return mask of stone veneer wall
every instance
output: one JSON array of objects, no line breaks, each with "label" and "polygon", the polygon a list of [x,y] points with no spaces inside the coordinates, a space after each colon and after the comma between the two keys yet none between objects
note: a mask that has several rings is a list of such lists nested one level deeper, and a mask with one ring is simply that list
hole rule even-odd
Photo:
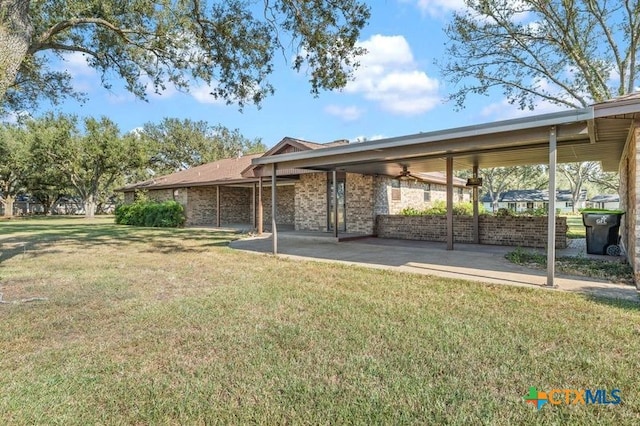
[{"label": "stone veneer wall", "polygon": [[[301,175],[295,186],[295,230],[327,232],[327,173],[310,173]],[[372,234],[374,230],[375,219],[373,201],[373,177],[357,174],[347,173],[345,178],[346,226],[346,232],[355,233]]]},{"label": "stone veneer wall", "polygon": [[625,148],[619,167],[620,177],[620,187],[619,191],[620,199],[620,209],[626,212],[622,219],[621,228],[622,244],[624,245],[627,255],[627,259],[634,271],[634,277],[636,285],[640,290],[640,220],[637,219],[640,212],[637,207],[640,199],[638,180],[640,177],[637,172],[640,168],[640,158],[638,150],[638,144],[640,144],[640,125],[633,130],[633,134]]},{"label": "stone veneer wall", "polygon": [[[547,245],[547,217],[501,217],[482,215],[479,219],[479,238],[481,244],[543,248]],[[378,237],[385,238],[446,242],[446,217],[439,215],[409,216],[396,215],[378,215],[376,224]],[[473,242],[473,216],[454,216],[454,242],[469,243]],[[567,248],[567,243],[566,233],[568,228],[565,217],[556,217],[556,248]]]},{"label": "stone veneer wall", "polygon": [[[346,231],[349,233],[373,234],[375,222],[374,205],[374,180],[373,176],[348,173],[346,175],[345,199],[346,205]],[[326,221],[326,211],[325,213],[325,223]]]},{"label": "stone veneer wall", "polygon": [[[391,194],[393,178],[385,176],[378,176],[374,178],[374,211],[376,215],[399,214],[404,208],[411,207],[420,210],[425,209],[431,206],[433,201],[439,200],[446,201],[446,186],[437,184],[408,180],[400,182],[401,195],[400,200],[392,200]],[[465,201],[470,201],[471,197],[469,189],[463,189],[461,198],[459,192],[460,188],[454,186],[454,202]],[[428,186],[430,189],[430,201],[424,201],[424,191]]]},{"label": "stone veneer wall", "polygon": [[[295,208],[294,199],[295,189],[294,185],[279,185],[277,188],[276,201],[277,199],[276,210],[277,224],[286,225],[294,225],[295,217]],[[263,228],[270,231],[271,225],[271,186],[263,186],[263,195],[262,199],[263,203]],[[256,207],[258,202],[258,191],[256,188]],[[251,217],[249,217],[248,223],[252,223]]]},{"label": "stone veneer wall", "polygon": [[[221,214],[220,219],[221,225],[230,224],[252,224],[252,205],[251,200],[252,192],[252,188],[234,187],[228,187],[220,186]],[[215,206],[215,189],[213,201]]]},{"label": "stone veneer wall", "polygon": [[296,230],[314,231],[327,232],[327,177],[326,173],[309,173],[300,175],[300,180],[295,184],[294,219],[294,225]]},{"label": "stone veneer wall", "polygon": [[[186,226],[215,226],[217,217],[216,212],[216,186],[200,186],[186,188],[151,190],[147,191],[148,198],[160,202],[174,199],[185,207]],[[253,224],[251,198],[253,189],[245,187],[230,187],[221,186],[220,189],[221,225],[240,224]],[[278,224],[289,225],[294,225],[294,185],[286,185],[278,186],[277,201],[277,210]],[[263,223],[266,229],[271,226],[271,188],[264,186],[263,191]],[[133,202],[135,197],[134,192],[126,192],[125,197],[125,202],[129,203]],[[258,198],[256,190],[256,203]]]},{"label": "stone veneer wall", "polygon": [[[158,202],[162,202],[174,199],[173,194],[174,189],[160,189],[158,190],[150,190],[145,193],[149,199]],[[135,195],[134,198],[135,200]]]},{"label": "stone veneer wall", "polygon": [[216,191],[215,187],[191,187],[187,189],[185,187],[178,190],[187,194],[187,203],[181,203],[185,206],[186,222],[186,226],[215,226],[216,222]]},{"label": "stone veneer wall", "polygon": [[135,200],[135,192],[133,191],[128,191],[124,193],[124,204],[130,204],[134,202]]}]

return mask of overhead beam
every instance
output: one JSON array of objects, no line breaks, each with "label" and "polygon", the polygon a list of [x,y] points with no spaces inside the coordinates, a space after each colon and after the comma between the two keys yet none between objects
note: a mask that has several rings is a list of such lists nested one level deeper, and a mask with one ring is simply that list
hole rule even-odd
[{"label": "overhead beam", "polygon": [[[383,162],[391,162],[409,158],[424,158],[448,155],[459,155],[476,152],[504,150],[513,150],[528,146],[546,146],[548,142],[548,128],[487,135],[475,136],[471,135],[465,138],[438,140],[429,141],[417,144],[401,145],[377,146],[373,143],[359,144],[356,151],[347,145],[319,150],[282,154],[276,159],[272,157],[261,157],[253,160],[253,164],[270,164],[277,160],[281,167],[288,169],[312,169],[316,168],[328,171],[339,165],[351,165],[360,163]],[[562,141],[573,143],[589,142],[587,124],[582,122],[563,126]],[[430,156],[425,156],[424,152],[429,152]]]},{"label": "overhead beam", "polygon": [[592,144],[597,142],[597,131],[596,127],[595,120],[588,120],[587,123],[590,141]]}]

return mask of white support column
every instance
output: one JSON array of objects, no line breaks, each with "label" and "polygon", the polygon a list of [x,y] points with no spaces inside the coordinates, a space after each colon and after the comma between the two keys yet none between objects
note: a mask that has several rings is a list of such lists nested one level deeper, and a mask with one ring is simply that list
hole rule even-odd
[{"label": "white support column", "polygon": [[259,179],[258,190],[258,204],[257,231],[258,235],[262,235],[263,231],[263,179],[261,174]]},{"label": "white support column", "polygon": [[555,265],[555,256],[556,200],[556,173],[557,151],[557,144],[556,127],[552,126],[550,130],[549,139],[549,184],[548,223],[547,256],[547,286],[554,287]]},{"label": "white support column", "polygon": [[252,186],[252,199],[251,204],[252,224],[252,228],[255,230],[257,227],[256,218],[257,214],[256,209],[256,184],[255,182]]},{"label": "white support column", "polygon": [[[479,188],[476,184],[472,187],[473,207],[473,240],[475,244],[479,244],[480,241],[479,236],[479,208],[478,204],[479,202]],[[473,178],[476,179],[478,178],[478,165],[476,162],[473,167]]]},{"label": "white support column", "polygon": [[216,186],[216,227],[220,228],[221,224],[221,213],[220,208],[221,210],[220,190],[220,185]]},{"label": "white support column", "polygon": [[276,210],[277,190],[276,180],[277,164],[273,162],[272,167],[271,192],[272,228],[273,250],[273,254],[277,256],[278,248],[278,242],[276,220],[276,216],[277,208]]},{"label": "white support column", "polygon": [[337,171],[333,169],[332,173],[333,189],[332,195],[333,203],[333,223],[334,237],[338,239],[338,207],[337,184]]},{"label": "white support column", "polygon": [[447,225],[447,250],[453,250],[454,243],[453,232],[453,158],[450,156],[446,158],[446,177],[447,191],[446,195],[447,209],[446,217]]}]

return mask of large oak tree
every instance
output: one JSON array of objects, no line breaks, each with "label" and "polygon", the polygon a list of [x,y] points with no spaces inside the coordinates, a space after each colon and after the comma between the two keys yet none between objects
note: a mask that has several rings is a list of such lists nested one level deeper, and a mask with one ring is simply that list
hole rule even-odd
[{"label": "large oak tree", "polygon": [[143,127],[135,132],[150,152],[148,169],[158,175],[167,174],[221,159],[239,155],[266,152],[266,146],[258,139],[251,140],[243,136],[238,129],[231,130],[221,125],[213,126],[204,121],[194,121],[189,119],[165,118],[159,123],[145,123]]},{"label": "large oak tree", "polygon": [[34,163],[43,171],[48,167],[56,167],[65,184],[72,189],[83,204],[86,217],[93,217],[98,203],[102,196],[112,194],[114,184],[130,171],[142,166],[146,161],[144,148],[133,135],[121,135],[117,125],[104,116],[100,119],[88,118],[83,119],[83,129],[79,129],[77,116],[70,116],[49,114],[44,117],[27,121],[27,130],[31,138],[31,149]]},{"label": "large oak tree", "polygon": [[486,94],[493,90],[500,90],[508,100],[523,109],[532,108],[541,100],[572,108],[578,108],[635,91],[638,84],[639,71],[638,56],[640,45],[640,0],[465,0],[467,8],[454,14],[452,21],[445,30],[448,37],[446,59],[440,63],[443,73],[456,89],[450,96],[461,107],[469,94]]},{"label": "large oak tree", "polygon": [[[533,109],[542,101],[569,108],[578,108],[633,92],[638,86],[639,71],[638,56],[640,45],[640,0],[465,0],[466,8],[456,13],[445,31],[448,37],[446,58],[439,63],[443,73],[455,89],[449,96],[459,107],[463,107],[468,96],[476,94],[485,95],[496,90],[501,91],[508,101],[522,109]],[[594,163],[562,165],[560,169],[572,192],[575,206],[584,181],[597,181],[600,187],[607,183],[610,190],[617,187],[615,174],[593,173],[599,167]],[[511,187],[510,179],[501,179],[505,173],[516,169],[518,174],[527,168],[501,169],[494,177],[493,170],[485,171],[485,182],[490,183],[497,178],[498,188]]]},{"label": "large oak tree", "polygon": [[85,55],[90,65],[101,73],[103,85],[109,89],[115,76],[121,78],[129,91],[144,99],[150,86],[160,92],[169,84],[185,90],[194,82],[209,85],[213,96],[241,106],[248,102],[257,104],[274,90],[267,78],[274,68],[274,57],[279,51],[295,70],[303,70],[308,74],[312,92],[344,87],[362,49],[356,46],[356,42],[369,17],[369,6],[357,0],[108,0],[53,0],[41,1],[19,0],[0,0],[0,98],[4,107],[14,110],[32,106],[43,97],[55,101],[68,96],[82,97],[72,86],[70,75],[51,64],[54,58],[63,59],[63,53],[80,52]]}]

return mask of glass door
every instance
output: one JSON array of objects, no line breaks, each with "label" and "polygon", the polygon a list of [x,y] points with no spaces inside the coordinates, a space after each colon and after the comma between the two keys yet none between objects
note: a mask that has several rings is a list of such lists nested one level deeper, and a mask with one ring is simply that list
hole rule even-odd
[{"label": "glass door", "polygon": [[[346,213],[345,190],[345,173],[337,173],[337,194],[338,216],[338,231],[345,232],[346,230]],[[327,217],[328,224],[327,229],[333,232],[334,217],[335,211],[334,206],[333,183],[333,178],[332,173],[327,173],[327,204],[328,208]]]}]

